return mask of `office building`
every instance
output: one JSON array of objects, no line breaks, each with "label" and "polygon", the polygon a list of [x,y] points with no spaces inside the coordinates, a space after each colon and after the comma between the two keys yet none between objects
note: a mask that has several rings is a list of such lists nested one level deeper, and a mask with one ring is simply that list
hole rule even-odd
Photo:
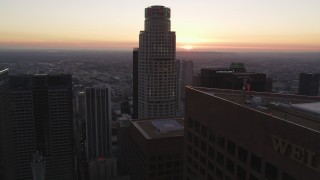
[{"label": "office building", "polygon": [[13,174],[12,179],[32,179],[32,172],[30,166],[32,160],[32,156],[37,149],[44,157],[46,161],[45,179],[64,179],[69,180],[73,179],[74,173],[73,123],[72,94],[72,82],[71,75],[54,75],[38,74],[36,75],[18,75],[10,76],[10,99],[12,128],[11,126],[13,142],[13,150],[12,166]]},{"label": "office building", "polygon": [[204,87],[213,88],[226,89],[241,90],[243,89],[251,91],[257,91],[264,92],[272,89],[272,80],[266,78],[266,74],[250,72],[246,72],[244,65],[241,63],[231,63],[230,68],[205,68],[201,69],[201,86]]},{"label": "office building", "polygon": [[177,83],[175,66],[176,50],[176,41],[175,32],[171,31],[170,13],[170,9],[163,6],[152,6],[145,9],[145,18],[144,31],[141,31],[139,37],[138,66],[138,119],[147,118],[168,117],[176,115],[177,109]]},{"label": "office building", "polygon": [[319,146],[320,136],[320,97],[311,97],[255,92],[242,93],[244,91],[186,87],[186,105],[184,149],[185,149],[184,166],[185,179],[218,179],[263,180],[267,179],[290,180],[316,180],[320,179],[320,150]]},{"label": "office building", "polygon": [[149,179],[147,180],[160,179],[173,179],[177,180],[182,179],[183,175],[183,135],[184,121],[180,118],[169,118],[165,119],[155,119],[147,120],[131,121],[131,124],[129,128],[129,136],[128,136],[130,148],[126,149],[129,156],[127,161],[130,175],[132,180]]},{"label": "office building", "polygon": [[299,86],[299,90],[298,94],[300,95],[313,96],[318,96],[319,94],[319,90],[320,72],[319,74],[307,73],[300,73]]},{"label": "office building", "polygon": [[10,131],[11,122],[10,111],[10,104],[9,77],[8,72],[9,74],[9,69],[3,69],[5,70],[0,70],[0,179],[10,179],[12,174],[13,174],[12,169],[10,164],[14,162],[11,161],[12,149],[12,135]]},{"label": "office building", "polygon": [[107,87],[103,88],[86,88],[85,94],[86,100],[86,110],[87,144],[87,148],[88,160],[96,160],[101,157],[105,158],[111,156],[111,96],[110,89]]},{"label": "office building", "polygon": [[180,61],[179,82],[179,92],[178,97],[179,95],[178,108],[180,113],[184,114],[185,95],[185,87],[188,86],[192,86],[193,84],[193,62],[190,60],[182,60]]},{"label": "office building", "polygon": [[138,119],[138,95],[139,97],[138,88],[138,57],[139,49],[137,48],[136,47],[133,51],[133,114],[132,118],[134,119]]}]

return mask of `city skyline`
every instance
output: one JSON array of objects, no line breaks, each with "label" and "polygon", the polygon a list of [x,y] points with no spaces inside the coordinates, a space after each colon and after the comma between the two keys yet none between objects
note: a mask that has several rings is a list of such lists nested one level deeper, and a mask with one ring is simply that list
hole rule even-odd
[{"label": "city skyline", "polygon": [[170,8],[174,13],[171,19],[173,23],[172,30],[177,32],[177,50],[212,51],[320,51],[320,24],[316,23],[320,16],[318,9],[320,2],[315,0],[304,2],[296,0],[292,1],[287,0],[279,2],[274,0],[268,2],[247,0],[241,2],[233,0],[227,2],[206,0],[199,3],[192,1],[180,1],[176,2],[168,1],[161,2],[157,1],[134,1],[126,2],[122,1],[112,2],[93,1],[88,2],[82,1],[45,1],[33,0],[25,2],[4,0],[0,9],[0,21],[2,25],[0,29],[0,49],[85,49],[130,50],[138,45],[138,39],[136,33],[140,31],[143,24],[144,15],[141,9],[154,5],[163,5]]}]

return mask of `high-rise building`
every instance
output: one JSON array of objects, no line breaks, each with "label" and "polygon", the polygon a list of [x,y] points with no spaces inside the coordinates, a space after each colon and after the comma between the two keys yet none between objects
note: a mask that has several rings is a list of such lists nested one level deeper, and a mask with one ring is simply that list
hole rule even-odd
[{"label": "high-rise building", "polygon": [[99,158],[106,158],[111,156],[112,149],[111,134],[111,95],[110,88],[107,87],[103,88],[87,88],[85,92],[86,100],[86,125],[87,133],[86,131],[87,137],[87,148],[88,160],[96,160]]},{"label": "high-rise building", "polygon": [[136,47],[133,51],[133,114],[132,118],[134,119],[138,119],[138,98],[139,94],[138,83],[138,57],[139,49],[137,48]]},{"label": "high-rise building", "polygon": [[306,73],[300,73],[299,86],[299,93],[297,94],[301,95],[314,96],[318,96],[319,92],[319,88],[320,74]]},{"label": "high-rise building", "polygon": [[286,180],[316,180],[320,179],[320,149],[318,143],[320,140],[320,97],[312,97],[278,94],[255,92],[247,93],[237,90],[229,90],[187,87],[186,94],[185,137],[184,139],[185,159],[184,169],[185,179],[220,179],[259,180],[273,180],[277,179]]},{"label": "high-rise building", "polygon": [[5,70],[0,70],[0,179],[11,179],[12,177],[12,166],[8,164],[13,163],[10,156],[12,155],[12,135],[10,129],[11,124],[10,111],[10,102],[9,81],[9,74],[8,76],[9,69],[3,69]]},{"label": "high-rise building", "polygon": [[45,179],[63,179],[68,180],[73,179],[74,173],[73,123],[72,94],[72,82],[71,75],[54,75],[39,74],[35,75],[18,75],[10,76],[10,98],[12,125],[11,129],[13,136],[13,156],[12,160],[13,164],[12,168],[14,172],[13,179],[32,179],[32,172],[30,168],[30,163],[32,160],[32,156],[36,150],[43,154],[46,161]]},{"label": "high-rise building", "polygon": [[179,100],[178,104],[179,110],[180,113],[184,114],[185,95],[185,87],[193,85],[193,62],[190,60],[182,60],[180,61],[179,82]]},{"label": "high-rise building", "polygon": [[183,175],[183,136],[184,122],[182,118],[168,118],[164,119],[152,119],[135,121],[131,121],[131,125],[129,127],[128,138],[127,136],[129,148],[126,149],[127,153],[127,167],[132,180],[137,180],[146,179],[150,180],[159,179],[173,179],[177,180],[182,179]]},{"label": "high-rise building", "polygon": [[152,6],[145,9],[145,30],[140,32],[139,39],[138,66],[138,119],[144,118],[168,117],[176,115],[177,110],[177,83],[175,67],[176,47],[176,41],[175,32],[171,31],[170,13],[170,9],[163,6]]}]

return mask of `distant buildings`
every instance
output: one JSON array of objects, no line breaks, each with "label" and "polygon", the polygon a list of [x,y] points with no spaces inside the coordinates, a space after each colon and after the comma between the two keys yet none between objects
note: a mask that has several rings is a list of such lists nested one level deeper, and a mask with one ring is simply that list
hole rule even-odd
[{"label": "distant buildings", "polygon": [[272,79],[270,82],[266,76],[266,74],[258,73],[246,72],[244,65],[241,63],[232,63],[229,68],[207,68],[201,69],[201,86],[204,87],[212,88],[227,89],[240,90],[244,89],[250,91],[261,91],[259,92],[267,91],[271,91],[272,87]]},{"label": "distant buildings", "polygon": [[[119,156],[119,161],[126,160],[126,167],[132,180],[149,179],[147,180],[160,179],[173,179],[178,180],[183,178],[183,171],[182,167],[183,163],[183,133],[184,123],[183,119],[176,118],[174,119],[166,118],[168,119],[156,119],[132,121],[129,127],[126,128],[129,131],[126,137],[121,137],[127,141],[129,147],[126,149],[121,149],[127,154],[125,157]],[[125,128],[123,122],[120,125]],[[125,135],[123,130],[121,135]]]},{"label": "distant buildings", "polygon": [[[175,67],[176,47],[176,41],[175,32],[170,31],[171,27],[170,16],[170,9],[163,6],[152,6],[145,9],[145,30],[140,32],[139,39],[138,62],[138,119],[147,118],[168,117],[176,115],[177,111],[177,83]],[[134,60],[136,57],[134,53]]]},{"label": "distant buildings", "polygon": [[298,94],[301,95],[314,96],[318,96],[319,92],[319,86],[320,76],[320,72],[319,74],[305,73],[300,73],[299,86],[299,90]]},{"label": "distant buildings", "polygon": [[32,161],[32,156],[37,149],[45,157],[45,180],[53,179],[70,180],[74,178],[74,155],[73,126],[72,87],[71,75],[57,75],[37,74],[35,75],[18,75],[10,76],[10,101],[11,123],[7,127],[12,133],[11,139],[12,141],[12,158],[5,163],[9,168],[7,179],[32,179],[32,173],[30,165]]},{"label": "distant buildings", "polygon": [[307,97],[256,92],[246,93],[242,91],[188,87],[186,91],[186,100],[185,133],[184,143],[185,157],[184,174],[186,179],[225,179],[254,180],[267,179],[298,180],[302,179],[315,180],[320,179],[320,157],[320,149],[318,145],[320,138],[320,98],[316,97]]}]

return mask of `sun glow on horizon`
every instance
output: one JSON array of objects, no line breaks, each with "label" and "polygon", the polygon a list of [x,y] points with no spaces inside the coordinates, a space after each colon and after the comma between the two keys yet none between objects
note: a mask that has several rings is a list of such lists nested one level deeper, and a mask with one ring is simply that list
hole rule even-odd
[{"label": "sun glow on horizon", "polygon": [[181,46],[181,48],[186,50],[190,50],[194,48],[192,45],[183,45],[185,46]]}]

